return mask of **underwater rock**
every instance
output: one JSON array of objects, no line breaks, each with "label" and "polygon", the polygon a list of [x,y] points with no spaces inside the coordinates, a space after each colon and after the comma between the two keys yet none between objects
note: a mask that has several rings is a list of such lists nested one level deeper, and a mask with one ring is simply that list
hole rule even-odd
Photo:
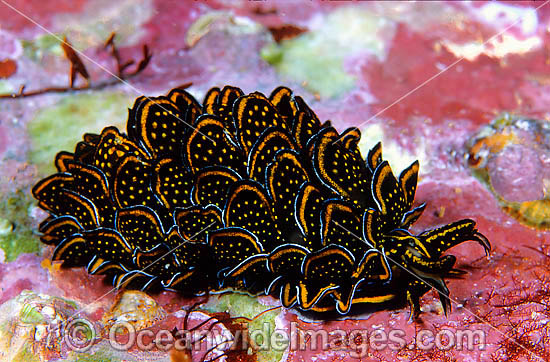
[{"label": "underwater rock", "polygon": [[468,141],[468,163],[474,174],[485,184],[498,200],[502,209],[523,224],[534,228],[546,230],[550,228],[550,201],[548,197],[548,188],[550,184],[550,126],[547,121],[521,118],[506,115],[484,127]]},{"label": "underwater rock", "polygon": [[151,297],[145,293],[139,291],[127,290],[117,295],[115,302],[109,311],[102,317],[102,322],[105,326],[107,332],[115,323],[125,322],[129,323],[137,330],[145,329],[165,319],[167,315],[166,311]]},{"label": "underwater rock", "polygon": [[68,300],[43,294],[39,294],[25,289],[23,292],[0,306],[0,359],[7,361],[43,361],[57,359],[67,355],[68,346],[65,342],[66,328],[71,325],[78,313],[77,304]]}]

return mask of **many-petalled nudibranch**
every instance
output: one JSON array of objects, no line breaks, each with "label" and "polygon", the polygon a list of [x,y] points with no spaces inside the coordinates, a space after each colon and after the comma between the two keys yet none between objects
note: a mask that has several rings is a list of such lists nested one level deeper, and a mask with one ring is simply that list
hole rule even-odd
[{"label": "many-petalled nudibranch", "polygon": [[433,287],[438,291],[445,310],[449,307],[445,278],[459,276],[462,272],[453,268],[456,258],[443,252],[467,240],[477,241],[489,253],[490,243],[476,230],[474,221],[466,219],[413,236],[407,229],[422,215],[425,205],[413,207],[419,164],[415,162],[395,177],[378,144],[363,158],[358,146],[360,134],[356,127],[339,134],[328,122],[322,123],[302,99],[283,86],[275,89],[269,98],[258,92],[246,95],[238,88],[227,86],[209,90],[201,106],[186,90],[174,89],[166,96],[138,98],[129,113],[126,134],[113,127],[107,127],[99,134],[85,134],[72,153],[60,151],[54,160],[58,172],[38,182],[33,189],[34,196],[50,215],[40,226],[43,243],[54,245],[53,260],[62,261],[65,267],[86,267],[89,273],[106,275],[116,287],[137,288],[150,291],[168,289],[194,296],[225,287],[278,296],[285,307],[315,312],[334,311],[347,315],[352,306],[408,302],[416,316],[419,312],[419,298]]}]

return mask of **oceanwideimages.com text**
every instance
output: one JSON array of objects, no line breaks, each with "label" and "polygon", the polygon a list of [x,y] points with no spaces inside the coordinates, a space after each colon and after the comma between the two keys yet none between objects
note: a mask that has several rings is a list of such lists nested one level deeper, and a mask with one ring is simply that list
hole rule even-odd
[{"label": "oceanwideimages.com text", "polygon": [[206,351],[247,350],[251,347],[253,350],[300,351],[345,351],[353,357],[365,357],[369,351],[412,349],[429,350],[436,348],[442,350],[485,350],[485,331],[470,329],[460,330],[442,329],[435,331],[427,329],[417,330],[415,336],[410,337],[402,329],[353,329],[349,330],[333,329],[329,331],[322,329],[304,329],[303,325],[293,322],[286,329],[273,329],[271,324],[266,322],[259,328],[252,330],[245,328],[232,332],[222,328],[195,330],[136,330],[130,322],[121,322],[113,324],[106,335],[100,337],[95,326],[85,319],[75,319],[62,330],[62,336],[64,341],[71,350],[83,352],[89,350],[98,340],[107,339],[113,349],[124,351],[136,349],[144,351],[159,350],[168,351],[172,349],[192,351]]}]

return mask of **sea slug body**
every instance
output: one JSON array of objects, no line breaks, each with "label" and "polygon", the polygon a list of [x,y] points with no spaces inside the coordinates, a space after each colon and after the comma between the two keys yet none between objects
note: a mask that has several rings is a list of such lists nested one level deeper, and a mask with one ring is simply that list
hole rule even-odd
[{"label": "sea slug body", "polygon": [[198,295],[228,287],[277,296],[285,307],[315,312],[336,311],[344,315],[361,306],[408,302],[415,316],[420,312],[419,298],[434,286],[438,290],[445,312],[449,309],[448,291],[444,278],[461,275],[461,271],[453,268],[456,258],[445,251],[467,240],[477,241],[489,253],[490,243],[476,228],[473,220],[465,219],[415,235],[407,230],[422,214],[425,204],[413,208],[419,165],[416,161],[395,177],[378,144],[363,158],[359,149],[360,131],[353,127],[340,134],[327,122],[322,124],[303,99],[284,86],[275,89],[269,97],[257,92],[246,95],[238,88],[228,86],[209,90],[201,106],[186,90],[174,89],[165,96],[138,98],[129,113],[126,134],[113,127],[107,127],[99,134],[85,134],[72,153],[61,151],[54,160],[58,172],[38,182],[33,189],[34,196],[50,215],[40,226],[42,242],[55,246],[53,260],[62,261],[65,267],[86,267],[89,273],[108,275],[115,287],[135,288],[150,291],[168,289],[187,295]]}]

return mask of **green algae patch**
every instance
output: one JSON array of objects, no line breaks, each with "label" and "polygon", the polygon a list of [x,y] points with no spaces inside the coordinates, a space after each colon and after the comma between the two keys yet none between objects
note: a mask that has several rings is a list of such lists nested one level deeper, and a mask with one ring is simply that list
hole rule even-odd
[{"label": "green algae patch", "polygon": [[62,150],[73,151],[75,146],[82,138],[82,133],[99,133],[105,126],[116,125],[123,129],[127,118],[127,109],[132,103],[134,97],[121,93],[87,93],[64,98],[53,107],[40,110],[34,118],[28,125],[28,131],[32,141],[29,157],[30,161],[38,167],[40,174],[47,174],[54,171],[53,161],[56,154]]},{"label": "green algae patch", "polygon": [[189,28],[185,36],[185,45],[192,48],[199,40],[212,31],[221,31],[233,36],[238,36],[248,34],[256,34],[262,32],[263,29],[261,25],[245,17],[236,16],[228,11],[211,11],[199,17]]},{"label": "green algae patch", "polygon": [[277,337],[277,346],[272,346],[272,335],[275,339],[276,323],[275,319],[280,313],[280,309],[276,309],[262,314],[261,313],[273,307],[259,303],[257,296],[256,298],[245,294],[231,293],[217,296],[211,294],[209,302],[201,307],[209,312],[228,312],[232,318],[245,317],[253,320],[247,323],[248,331],[250,337],[258,348],[257,352],[257,358],[259,362],[278,361],[282,359],[285,350],[284,345],[288,346],[289,341],[282,341]]},{"label": "green algae patch", "polygon": [[343,67],[343,58],[340,54],[334,53],[330,50],[330,44],[318,44],[313,40],[311,36],[304,35],[298,39],[289,41],[281,45],[272,44],[262,49],[262,57],[276,67],[277,71],[290,79],[301,80],[307,89],[324,97],[333,97],[350,90],[355,86],[355,79],[350,74],[346,73]]},{"label": "green algae patch", "polygon": [[47,34],[38,36],[32,40],[22,40],[21,44],[23,48],[24,55],[28,58],[36,62],[40,61],[43,57],[47,55],[62,56],[63,52],[60,39],[64,39],[62,34]]},{"label": "green algae patch", "polygon": [[0,196],[0,247],[4,254],[5,261],[9,262],[15,260],[17,256],[23,253],[37,253],[40,249],[40,243],[37,237],[33,233],[29,213],[35,203],[31,198],[30,194],[18,190],[13,192],[9,192]]},{"label": "green algae patch", "polygon": [[[89,362],[111,362],[122,361],[122,359],[113,355],[113,353],[110,353],[106,347],[105,348],[96,350],[92,353],[72,352],[67,359],[68,361]],[[139,359],[135,359],[136,361]]]},{"label": "green algae patch", "polygon": [[9,81],[5,80],[0,80],[0,93],[2,94],[11,93],[15,91],[15,89],[11,83]]},{"label": "green algae patch", "polygon": [[19,313],[19,318],[22,323],[31,324],[36,324],[43,323],[45,322],[45,318],[35,306],[31,304],[24,304]]},{"label": "green algae patch", "polygon": [[18,352],[18,353],[13,356],[12,357],[11,361],[14,362],[29,362],[40,361],[40,358],[32,353],[30,350],[29,346],[25,345]]},{"label": "green algae patch", "polygon": [[373,55],[381,60],[385,59],[387,45],[394,34],[395,23],[366,10],[353,7],[342,7],[326,15],[321,15],[311,22],[310,31],[291,39],[283,41],[279,44],[271,43],[262,48],[261,56],[276,68],[284,77],[302,82],[311,91],[323,97],[335,97],[354,88],[356,79],[344,69],[344,62],[351,57],[366,54]]}]

